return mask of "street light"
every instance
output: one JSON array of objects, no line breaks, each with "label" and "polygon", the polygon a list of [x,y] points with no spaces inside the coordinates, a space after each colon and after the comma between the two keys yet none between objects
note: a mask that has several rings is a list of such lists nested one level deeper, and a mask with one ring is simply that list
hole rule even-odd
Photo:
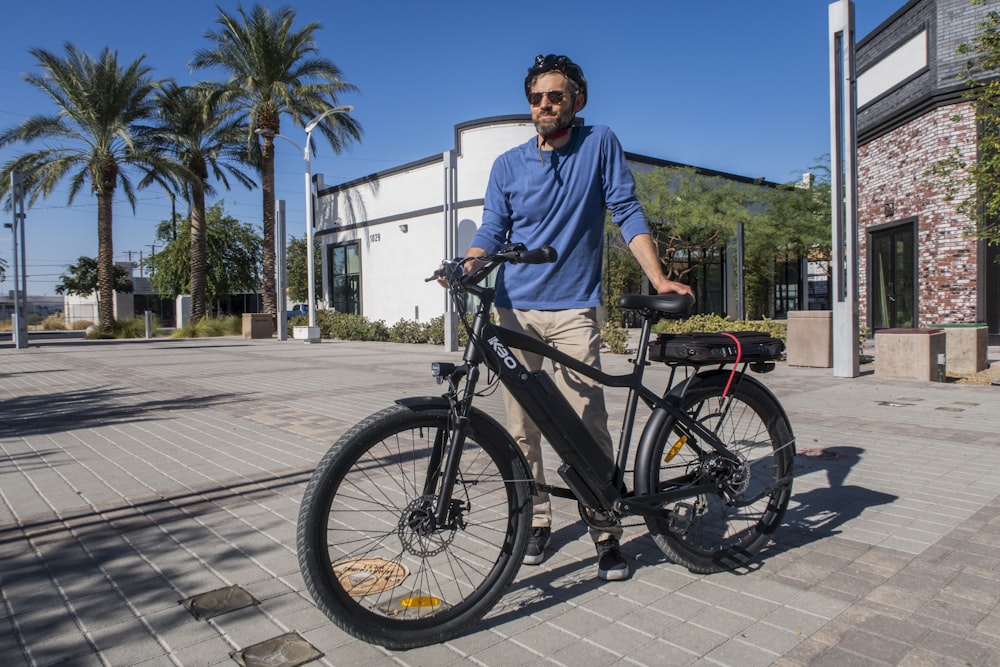
[{"label": "street light", "polygon": [[313,209],[311,163],[310,145],[312,132],[320,122],[328,116],[335,113],[347,113],[353,110],[353,105],[341,105],[329,109],[315,117],[305,125],[306,140],[304,149],[300,148],[294,141],[283,135],[277,134],[270,130],[256,129],[256,134],[267,137],[280,138],[293,145],[303,155],[305,166],[305,180],[307,264],[308,316],[308,329],[305,333],[305,339],[309,342],[320,342],[320,333],[316,323],[316,314],[314,275],[313,226]]}]

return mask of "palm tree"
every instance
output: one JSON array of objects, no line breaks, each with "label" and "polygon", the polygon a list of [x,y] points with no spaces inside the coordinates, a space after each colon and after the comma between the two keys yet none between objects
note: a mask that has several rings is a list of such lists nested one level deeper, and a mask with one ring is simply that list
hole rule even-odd
[{"label": "palm tree", "polygon": [[208,181],[210,175],[229,189],[228,175],[249,189],[257,184],[235,165],[247,162],[245,140],[246,128],[235,107],[223,103],[223,91],[217,87],[205,86],[182,87],[168,81],[157,94],[158,108],[158,121],[155,128],[161,147],[174,156],[191,171],[195,178],[182,184],[184,196],[190,206],[190,290],[192,305],[191,318],[195,322],[206,317],[208,304],[207,291],[206,206],[206,194],[214,194],[214,189]]},{"label": "palm tree", "polygon": [[155,107],[152,94],[158,84],[151,76],[143,56],[123,67],[119,65],[117,52],[105,48],[96,60],[68,43],[63,58],[41,49],[30,50],[43,72],[24,74],[25,80],[49,95],[58,107],[56,115],[30,117],[17,126],[0,133],[0,148],[15,142],[46,142],[49,147],[19,156],[0,168],[0,188],[10,182],[10,172],[17,172],[23,175],[30,203],[49,196],[60,181],[69,178],[69,205],[84,190],[96,196],[98,224],[98,314],[101,333],[110,334],[114,327],[114,287],[112,227],[112,213],[115,194],[119,186],[134,210],[136,189],[129,175],[130,171],[137,169],[148,178],[165,184],[186,172],[178,164],[154,149],[144,122],[151,117]]},{"label": "palm tree", "polygon": [[[309,23],[300,30],[293,30],[295,11],[287,7],[274,13],[258,3],[248,15],[241,6],[237,16],[221,10],[217,23],[222,27],[216,32],[207,32],[206,37],[214,43],[214,48],[198,50],[191,64],[193,68],[220,67],[230,72],[227,84],[230,99],[247,113],[249,120],[247,139],[248,145],[263,137],[261,152],[261,175],[263,194],[263,307],[265,312],[276,314],[274,223],[274,136],[280,133],[280,116],[289,114],[294,124],[304,127],[312,118],[337,105],[339,94],[357,89],[343,80],[339,68],[332,62],[319,56],[314,34],[322,27],[319,23]],[[360,125],[346,114],[330,114],[316,127],[336,152],[341,152],[349,141],[359,140]]]}]

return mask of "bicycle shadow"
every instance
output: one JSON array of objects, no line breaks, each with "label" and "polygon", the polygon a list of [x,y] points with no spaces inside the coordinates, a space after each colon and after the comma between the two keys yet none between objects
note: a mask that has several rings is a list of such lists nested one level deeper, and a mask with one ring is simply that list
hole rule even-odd
[{"label": "bicycle shadow", "polygon": [[[590,539],[583,522],[578,522],[552,531],[544,567],[522,566],[514,582],[490,613],[471,628],[469,633],[495,629],[504,624],[521,622],[527,618],[586,595],[601,588],[607,583],[597,578],[597,557],[595,552],[592,560],[579,560],[560,553],[564,547],[577,541]],[[633,567],[633,577],[636,567],[629,541],[622,544],[622,550]],[[558,566],[552,566],[552,562],[561,562]]]},{"label": "bicycle shadow", "polygon": [[[737,575],[747,574],[765,566],[768,559],[778,553],[841,534],[846,524],[860,516],[870,508],[895,502],[897,496],[847,482],[852,468],[859,462],[864,452],[861,448],[845,446],[803,450],[795,459],[795,478],[818,474],[825,475],[826,484],[797,493],[793,492],[788,509],[771,543],[746,565],[730,572]],[[593,562],[565,558],[565,564],[537,569],[524,567],[509,590],[489,615],[477,623],[470,631],[475,632],[525,620],[526,615],[537,615],[553,607],[587,595],[601,588],[606,583],[596,578],[596,554]],[[649,533],[625,539],[621,548],[632,566],[634,578],[643,569],[672,563],[657,547]],[[585,538],[588,533],[581,522],[560,528],[552,533],[547,563],[557,558],[560,547]]]},{"label": "bicycle shadow", "polygon": [[797,454],[795,465],[795,477],[799,479],[818,473],[825,473],[826,485],[793,494],[783,522],[776,535],[776,544],[783,548],[792,548],[842,534],[844,525],[860,516],[870,508],[891,503],[898,500],[898,496],[847,482],[851,470],[860,460],[865,450],[857,447],[837,446],[833,447],[804,449]]}]

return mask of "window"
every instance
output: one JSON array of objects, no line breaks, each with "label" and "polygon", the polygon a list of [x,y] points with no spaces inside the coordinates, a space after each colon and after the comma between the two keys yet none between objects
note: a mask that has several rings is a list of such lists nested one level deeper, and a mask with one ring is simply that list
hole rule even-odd
[{"label": "window", "polygon": [[361,314],[360,290],[360,266],[359,245],[356,241],[350,244],[331,247],[329,253],[329,262],[331,294],[330,305],[335,311],[356,314]]}]

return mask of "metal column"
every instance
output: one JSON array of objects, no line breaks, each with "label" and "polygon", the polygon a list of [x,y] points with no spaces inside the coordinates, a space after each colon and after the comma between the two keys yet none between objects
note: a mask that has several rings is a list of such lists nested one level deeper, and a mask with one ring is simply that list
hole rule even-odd
[{"label": "metal column", "polygon": [[833,329],[833,374],[837,377],[858,377],[859,371],[858,238],[857,213],[855,40],[854,4],[848,0],[839,0],[829,5],[830,57],[832,246],[831,286]]},{"label": "metal column", "polygon": [[23,177],[20,173],[11,172],[11,206],[13,213],[13,217],[11,226],[13,243],[14,310],[12,321],[12,335],[15,347],[19,349],[27,347],[28,343],[27,330],[27,303],[25,233],[24,190]]},{"label": "metal column", "polygon": [[286,213],[284,200],[275,200],[275,275],[277,314],[277,341],[287,341],[286,266]]},{"label": "metal column", "polygon": [[[444,216],[443,222],[444,228],[444,257],[448,259],[456,258],[460,251],[457,247],[458,220],[457,201],[457,165],[456,154],[454,150],[450,150],[443,153],[444,174],[443,210]],[[459,340],[457,315],[450,295],[446,293],[445,298],[444,323],[444,348],[449,351],[457,351],[459,347]]]}]

